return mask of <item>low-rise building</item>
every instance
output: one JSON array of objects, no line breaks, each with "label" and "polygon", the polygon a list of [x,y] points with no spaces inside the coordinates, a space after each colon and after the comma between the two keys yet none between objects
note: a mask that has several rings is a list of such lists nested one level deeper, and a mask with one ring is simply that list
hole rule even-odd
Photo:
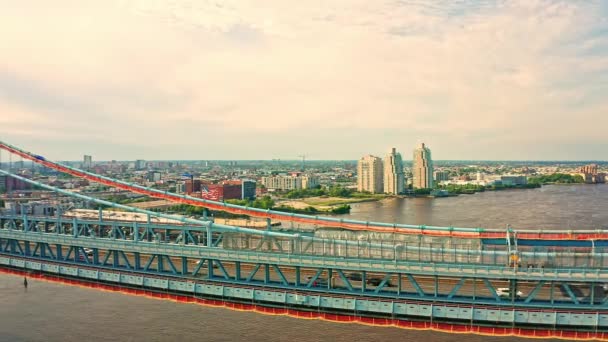
[{"label": "low-rise building", "polygon": [[504,175],[500,177],[500,179],[503,185],[510,186],[526,185],[527,183],[527,176],[519,175]]},{"label": "low-rise building", "polygon": [[266,177],[262,177],[261,183],[265,188],[275,190],[291,190],[308,189],[313,188],[319,185],[319,181],[317,177],[309,175],[304,176],[300,175],[295,176],[295,175],[288,176],[282,175],[278,175],[276,176]]}]

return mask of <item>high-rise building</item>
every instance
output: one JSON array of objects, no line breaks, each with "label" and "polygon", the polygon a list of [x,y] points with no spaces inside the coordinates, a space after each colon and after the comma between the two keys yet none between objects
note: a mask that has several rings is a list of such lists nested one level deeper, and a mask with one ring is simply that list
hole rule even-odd
[{"label": "high-rise building", "polygon": [[598,173],[598,165],[596,164],[590,164],[580,168],[579,172],[582,173],[586,173],[594,175]]},{"label": "high-rise building", "polygon": [[138,170],[142,170],[146,167],[145,162],[144,160],[136,160],[135,163],[135,169]]},{"label": "high-rise building", "polygon": [[256,195],[256,182],[252,180],[243,180],[242,183],[242,194],[241,199],[247,199],[251,200],[255,199]]},{"label": "high-rise building", "polygon": [[384,193],[393,194],[402,194],[405,190],[405,179],[401,154],[396,152],[396,148],[392,148],[390,152],[386,156],[384,160],[384,166],[383,164],[384,174],[383,182],[384,188]]},{"label": "high-rise building", "polygon": [[373,193],[382,193],[384,189],[383,182],[383,166],[381,158],[372,155],[368,155],[363,157],[358,161],[357,174],[358,191],[365,191]]},{"label": "high-rise building", "polygon": [[414,188],[433,188],[433,164],[431,154],[431,150],[422,143],[414,151],[412,172],[413,174],[413,184],[412,182]]},{"label": "high-rise building", "polygon": [[92,156],[88,155],[84,155],[83,162],[83,168],[88,169],[90,169],[92,166]]}]

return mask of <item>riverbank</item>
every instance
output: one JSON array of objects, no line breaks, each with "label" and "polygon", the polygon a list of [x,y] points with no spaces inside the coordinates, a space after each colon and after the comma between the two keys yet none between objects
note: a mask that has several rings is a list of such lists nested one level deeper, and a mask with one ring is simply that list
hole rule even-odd
[{"label": "riverbank", "polygon": [[320,210],[327,210],[340,205],[358,203],[364,202],[377,201],[387,197],[388,196],[376,196],[378,197],[360,198],[330,197],[312,197],[300,199],[281,199],[276,201],[276,205],[279,206],[283,205],[292,207],[298,209],[303,209],[307,207],[312,206]]}]

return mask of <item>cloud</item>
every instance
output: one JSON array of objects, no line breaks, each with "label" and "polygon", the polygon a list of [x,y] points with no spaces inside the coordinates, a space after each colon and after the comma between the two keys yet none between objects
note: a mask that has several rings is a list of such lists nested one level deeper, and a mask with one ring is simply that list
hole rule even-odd
[{"label": "cloud", "polygon": [[[200,154],[204,158],[270,158],[305,149],[319,158],[354,159],[369,152],[382,154],[391,145],[407,152],[419,140],[426,140],[438,159],[485,159],[542,158],[550,152],[551,158],[608,159],[601,122],[607,123],[608,39],[608,10],[601,1],[573,2],[564,0],[476,1],[419,0],[405,1],[322,0],[303,1],[178,1],[160,0],[138,1],[117,0],[106,2],[59,1],[49,5],[25,1],[4,5],[0,20],[0,107],[3,111],[0,135],[6,140],[17,139],[25,142],[39,136],[49,141],[73,139],[81,147],[111,158],[151,158],[157,155],[132,156],[112,148],[113,144],[145,146],[167,158],[182,158]],[[565,144],[580,156],[550,151],[557,144]],[[471,151],[471,144],[486,146]]]}]

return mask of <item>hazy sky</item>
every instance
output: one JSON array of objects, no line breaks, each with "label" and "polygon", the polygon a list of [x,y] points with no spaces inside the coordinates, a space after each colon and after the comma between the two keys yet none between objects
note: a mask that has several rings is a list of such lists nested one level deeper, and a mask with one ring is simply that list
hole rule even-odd
[{"label": "hazy sky", "polygon": [[83,154],[92,154],[94,159],[295,159],[304,152],[311,159],[356,159],[367,153],[383,155],[394,145],[408,160],[417,142],[426,141],[436,159],[608,159],[608,1],[377,0],[153,0],[56,1],[0,0],[0,139],[55,159],[81,159]]}]

